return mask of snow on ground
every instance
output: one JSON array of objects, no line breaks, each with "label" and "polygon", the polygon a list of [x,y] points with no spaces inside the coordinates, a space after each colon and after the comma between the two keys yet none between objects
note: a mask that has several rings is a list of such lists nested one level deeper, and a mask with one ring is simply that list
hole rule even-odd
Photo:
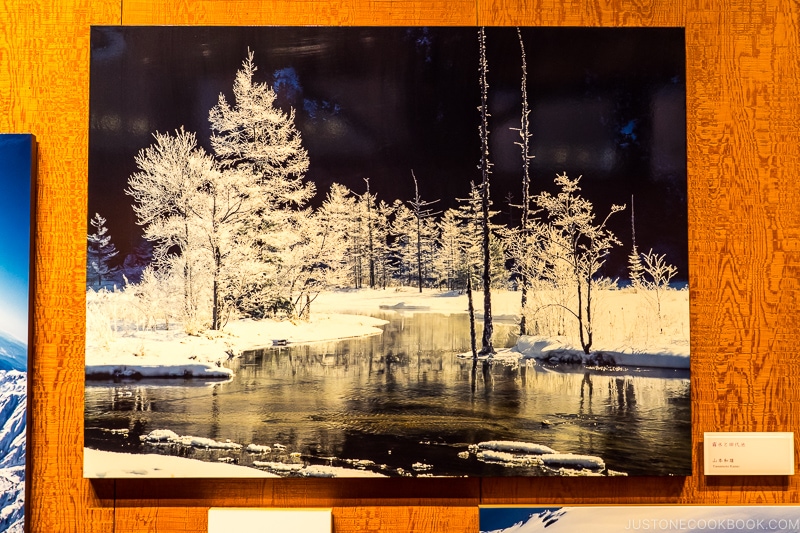
[{"label": "snow on ground", "polygon": [[116,452],[100,451],[84,447],[84,477],[91,478],[270,478],[284,477],[278,474],[311,477],[387,477],[382,474],[366,470],[320,465],[305,465],[301,463],[288,463],[261,461],[254,461],[255,468],[220,462],[210,462],[186,458],[154,454],[132,454]]},{"label": "snow on ground", "polygon": [[548,467],[562,476],[581,475],[592,475],[605,469],[605,464],[602,458],[595,456],[566,453],[560,453],[550,447],[534,443],[515,441],[484,441],[470,447],[470,452],[475,453],[478,460],[489,463],[500,464],[507,467],[524,466],[541,466]]},{"label": "snow on ground", "polygon": [[302,472],[303,475],[307,477],[321,477],[325,478],[344,477],[386,477],[385,475],[375,472],[367,470],[358,470],[339,467],[320,465],[308,465]]},{"label": "snow on ground", "polygon": [[[430,312],[446,314],[468,313],[467,295],[455,291],[441,291],[433,289],[425,289],[420,293],[417,288],[409,287],[390,287],[392,288],[374,290],[370,289],[330,291],[321,293],[312,305],[312,312],[324,312],[328,313],[345,312],[367,313],[380,311],[417,312]],[[492,292],[493,317],[518,321],[520,303],[520,292],[498,290]],[[482,295],[476,292],[473,297],[477,313],[482,310]]]},{"label": "snow on ground", "polygon": [[[198,335],[187,335],[179,327],[169,330],[132,330],[102,335],[87,330],[86,373],[89,377],[125,376],[132,377],[168,376],[173,377],[227,378],[233,373],[222,364],[245,350],[272,346],[274,341],[294,344],[333,340],[379,334],[385,321],[364,315],[379,312],[416,313],[425,312],[448,314],[467,313],[467,297],[459,292],[404,288],[342,290],[323,292],[313,301],[311,321],[239,319],[228,323],[222,331],[207,331]],[[688,291],[669,291],[664,297],[662,317],[658,325],[649,320],[643,328],[640,323],[648,305],[645,295],[626,290],[609,290],[595,296],[601,303],[595,325],[595,340],[590,357],[586,357],[573,338],[522,337],[514,352],[494,356],[512,363],[527,357],[554,362],[578,362],[621,366],[675,368],[689,368]],[[498,290],[492,292],[493,314],[496,321],[518,321],[520,292]],[[98,295],[88,291],[87,302]],[[103,298],[115,298],[112,292]]]},{"label": "snow on ground", "polygon": [[230,464],[209,462],[179,457],[175,457],[155,454],[131,454],[96,450],[84,447],[84,477],[89,478],[183,478],[187,477],[204,478],[269,478],[280,477],[275,474],[252,468]]},{"label": "snow on ground", "polygon": [[272,346],[275,340],[286,341],[291,344],[306,343],[380,334],[383,320],[360,315],[317,313],[309,322],[267,319],[258,321],[247,319],[229,323],[221,332],[208,331],[200,335],[189,335],[178,329],[129,331],[109,339],[87,340],[86,357],[86,375],[90,377],[175,377],[230,378],[233,372],[220,364],[246,350]]},{"label": "snow on ground", "polygon": [[582,362],[588,364],[599,364],[616,366],[685,369],[690,369],[689,343],[677,343],[639,347],[621,345],[607,348],[605,347],[594,350],[587,356],[581,348],[573,345],[564,338],[549,338],[530,336],[520,336],[515,348],[521,355],[523,359],[530,358],[547,361],[552,363],[567,362]]}]

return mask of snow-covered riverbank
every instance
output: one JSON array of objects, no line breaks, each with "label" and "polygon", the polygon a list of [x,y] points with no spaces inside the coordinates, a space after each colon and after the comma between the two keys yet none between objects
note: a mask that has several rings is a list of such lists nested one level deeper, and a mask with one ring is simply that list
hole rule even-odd
[{"label": "snow-covered riverbank", "polygon": [[554,339],[530,336],[521,336],[512,352],[519,353],[523,360],[531,358],[556,364],[564,362],[623,367],[637,367],[683,369],[690,369],[690,362],[689,343],[665,343],[661,346],[655,345],[638,347],[634,345],[607,346],[594,350],[587,356],[582,349],[573,345],[564,339]]},{"label": "snow-covered riverbank", "polygon": [[[141,377],[188,377],[226,379],[233,375],[224,363],[246,350],[272,346],[274,342],[299,344],[380,334],[385,321],[365,315],[379,312],[456,314],[467,312],[467,297],[463,294],[426,289],[420,292],[413,287],[378,290],[366,289],[322,292],[313,303],[311,319],[306,321],[244,319],[230,322],[220,331],[207,331],[197,335],[188,335],[176,325],[174,329],[128,329],[102,333],[87,330],[86,375],[91,378],[118,376]],[[595,339],[590,356],[585,356],[575,340],[567,337],[522,337],[515,350],[503,358],[532,358],[554,362],[574,362],[662,368],[689,368],[688,291],[670,291],[664,298],[660,331],[646,331],[635,322],[642,311],[642,296],[627,290],[612,290],[596,297],[599,302],[595,324]],[[499,290],[492,293],[494,321],[515,322],[519,320],[520,292]],[[121,298],[124,293],[105,293],[103,298]],[[96,298],[97,294],[90,290],[86,298]]]},{"label": "snow-covered riverbank", "polygon": [[317,342],[380,334],[380,327],[385,321],[367,316],[359,315],[316,313],[310,321],[296,321],[267,319],[258,321],[246,319],[230,323],[221,331],[208,331],[199,335],[189,335],[179,330],[145,330],[120,333],[112,338],[100,340],[87,338],[86,361],[86,376],[91,377],[125,376],[136,377],[173,377],[230,378],[233,372],[223,365],[226,360],[240,355],[242,351],[272,346],[274,341],[286,342],[293,344]]}]

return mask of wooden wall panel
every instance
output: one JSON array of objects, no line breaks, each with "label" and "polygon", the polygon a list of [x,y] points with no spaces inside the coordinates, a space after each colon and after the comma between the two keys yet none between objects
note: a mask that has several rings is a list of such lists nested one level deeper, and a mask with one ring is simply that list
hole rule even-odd
[{"label": "wooden wall panel", "polygon": [[490,0],[478,2],[478,24],[484,25],[515,26],[602,26],[607,27],[630,26],[684,26],[684,11],[683,0],[647,0],[641,1],[621,0],[571,1],[547,0]]},{"label": "wooden wall panel", "polygon": [[[32,532],[204,532],[210,506],[333,506],[336,532],[375,531],[476,532],[478,503],[616,503],[749,504],[798,503],[798,477],[706,478],[702,475],[702,432],[712,430],[796,430],[800,422],[800,365],[796,347],[800,329],[800,189],[800,5],[788,0],[456,0],[436,1],[372,0],[235,1],[59,0],[0,0],[0,130],[35,133],[40,142],[34,348],[30,461],[33,465],[30,503]],[[431,479],[379,481],[337,480],[195,481],[84,481],[81,476],[82,422],[83,307],[88,109],[88,37],[90,24],[299,24],[376,25],[380,24],[497,25],[686,26],[690,245],[695,475],[687,478],[571,479]]]},{"label": "wooden wall panel", "polygon": [[471,0],[447,0],[432,2],[400,0],[346,0],[332,1],[310,0],[270,0],[262,2],[243,0],[220,2],[216,0],[184,0],[180,2],[139,0],[128,0],[123,2],[122,23],[128,25],[186,24],[197,25],[425,25],[473,25],[477,24],[476,3]]}]

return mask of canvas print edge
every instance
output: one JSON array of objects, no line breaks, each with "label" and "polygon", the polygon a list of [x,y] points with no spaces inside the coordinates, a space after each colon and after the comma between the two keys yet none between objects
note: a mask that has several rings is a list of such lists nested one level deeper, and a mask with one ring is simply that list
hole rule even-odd
[{"label": "canvas print edge", "polygon": [[[474,452],[467,451],[469,457],[471,453],[476,456],[480,455],[485,460],[492,460],[500,462],[511,460],[515,454],[530,452],[530,450],[520,449],[515,448],[512,443],[505,441],[482,441],[488,444],[481,449],[480,448]],[[195,442],[200,446],[206,446],[217,447],[222,450],[226,449],[224,441],[216,441],[208,442],[205,437],[194,437],[177,434],[157,433],[150,432],[149,434],[141,436],[151,439],[151,443],[157,444],[162,442],[174,446],[181,446],[184,441],[189,442],[188,446],[193,446]],[[622,365],[635,365],[642,364],[641,359],[636,352],[627,353],[623,351],[610,353],[614,351],[605,351],[604,357],[608,356],[608,360],[594,360],[592,362],[602,365],[611,362]],[[156,151],[160,149],[165,148],[168,144],[177,142],[196,143],[197,141],[192,139],[192,135],[182,129],[175,131],[175,134],[164,134],[162,138],[156,137],[156,141],[151,147],[155,147]],[[392,311],[396,312],[400,311],[408,313],[421,310],[424,305],[416,305],[403,302],[397,303],[395,298],[395,301],[386,303],[387,311]],[[635,396],[622,380],[619,384],[613,383],[612,386],[620,388],[615,392],[621,399],[621,405],[628,403],[635,404]],[[651,271],[660,271],[663,276],[669,277],[669,267],[663,263],[663,255],[659,260],[659,256],[651,250],[649,258]],[[560,183],[557,178],[556,182],[561,188],[561,193],[565,195],[580,189],[576,180],[563,173]],[[526,349],[540,356],[547,351],[552,355],[558,351],[548,344],[544,344],[533,338]],[[91,220],[89,230],[99,239],[103,238],[106,230],[105,225],[105,219],[98,215]],[[635,141],[636,134],[635,129],[635,123],[622,124],[619,131],[626,136],[621,142],[626,143]],[[211,377],[216,373],[221,376],[228,373],[224,367],[220,365],[207,365],[205,369],[200,369],[205,377]],[[427,207],[425,200],[421,197],[418,189],[417,196],[408,201],[410,206],[416,205],[416,208],[421,215],[416,217],[419,220],[423,218],[421,214]],[[329,197],[329,200],[335,200],[340,203],[339,207],[348,205],[347,202],[356,199],[352,190],[348,191],[341,191],[340,197]],[[547,202],[552,201],[551,205],[556,209],[558,196],[555,193],[549,197],[541,195],[540,199],[541,203],[540,208],[546,209]],[[141,374],[144,365],[130,364],[132,365],[125,365],[124,371],[129,371],[133,373],[139,373],[139,378],[148,377]],[[574,464],[580,467],[586,467],[591,468],[597,464],[593,462],[596,458],[586,457]],[[589,351],[591,346],[591,334],[587,338],[583,338],[583,328],[581,331],[581,349],[584,351]],[[593,387],[591,377],[580,385],[582,399],[585,388],[591,396]],[[299,316],[303,314],[303,306],[306,302],[301,298],[293,305],[300,305],[293,312]],[[687,354],[678,354],[677,360],[681,360],[686,363],[688,369],[688,342],[687,344]],[[294,341],[287,339],[283,339],[274,335],[271,335],[273,341],[292,343]],[[190,373],[198,371],[194,368],[190,368],[187,364],[180,369],[185,375],[186,371]],[[553,421],[546,419],[540,421],[543,427],[552,425]],[[367,187],[365,195],[360,195],[362,199],[370,196],[369,182],[366,182]],[[219,315],[215,313],[211,320],[214,325],[219,318]],[[570,357],[576,354],[580,357],[580,350],[574,350],[575,353],[568,351]],[[421,470],[415,473],[424,472],[427,465],[423,462],[420,467]],[[276,307],[274,312],[290,312],[286,309],[283,309]],[[92,365],[93,371],[104,370],[97,365]],[[247,62],[251,59],[246,59],[242,66],[243,70],[247,69]],[[145,161],[148,156],[144,155],[143,163],[146,165],[153,162]],[[364,273],[367,269],[363,267],[361,275],[366,279],[366,274]],[[609,216],[614,213],[614,206],[612,205],[609,212]],[[290,224],[298,224],[298,220],[292,220]],[[486,346],[485,339],[481,350],[483,351]],[[391,368],[386,360],[381,363],[387,364],[387,368]],[[117,371],[111,369],[105,369],[104,371],[110,372]],[[89,451],[88,453],[95,455],[97,451]],[[484,170],[485,173],[489,168],[488,163]],[[633,225],[633,216],[631,213],[631,225]],[[416,176],[412,174],[416,185]],[[557,455],[553,455],[548,459],[553,459]],[[341,305],[341,299],[339,304],[335,303],[331,305]],[[133,191],[136,192],[136,186],[133,186]],[[262,444],[257,445],[268,447],[268,445]],[[371,328],[379,324],[371,324]],[[404,298],[411,297],[404,294]],[[395,306],[403,304],[401,308]],[[87,277],[87,286],[90,280]],[[322,301],[315,301],[315,305],[320,302]],[[145,168],[140,164],[140,169]],[[328,205],[334,206],[333,202]],[[603,230],[599,227],[594,229]],[[123,374],[118,377],[125,377]],[[689,463],[689,470],[692,468]],[[251,67],[256,64],[251,63]],[[277,445],[272,447],[277,449]],[[349,195],[350,200],[346,199]],[[420,281],[423,278],[419,276]],[[670,282],[667,280],[666,285]],[[368,201],[365,205],[369,205]],[[212,327],[212,330],[217,328]]]}]

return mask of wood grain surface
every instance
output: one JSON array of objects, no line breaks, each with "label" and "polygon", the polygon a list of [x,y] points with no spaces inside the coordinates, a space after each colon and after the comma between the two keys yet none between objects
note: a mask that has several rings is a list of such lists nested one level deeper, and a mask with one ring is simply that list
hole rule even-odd
[{"label": "wood grain surface", "polygon": [[[477,505],[505,503],[636,504],[753,504],[798,503],[798,477],[707,478],[701,474],[703,431],[795,431],[800,421],[800,359],[797,348],[800,331],[800,39],[800,4],[786,0],[465,0],[431,1],[377,0],[302,1],[0,0],[0,131],[35,133],[40,144],[36,229],[34,358],[32,364],[29,506],[31,532],[205,532],[210,506],[333,506],[335,532],[378,531],[477,532]],[[372,25],[476,25],[685,26],[687,43],[687,115],[688,135],[694,475],[686,478],[573,479],[509,478],[482,479],[191,481],[86,480],[82,479],[84,302],[88,117],[89,26],[93,24],[275,25],[280,24]]]}]

